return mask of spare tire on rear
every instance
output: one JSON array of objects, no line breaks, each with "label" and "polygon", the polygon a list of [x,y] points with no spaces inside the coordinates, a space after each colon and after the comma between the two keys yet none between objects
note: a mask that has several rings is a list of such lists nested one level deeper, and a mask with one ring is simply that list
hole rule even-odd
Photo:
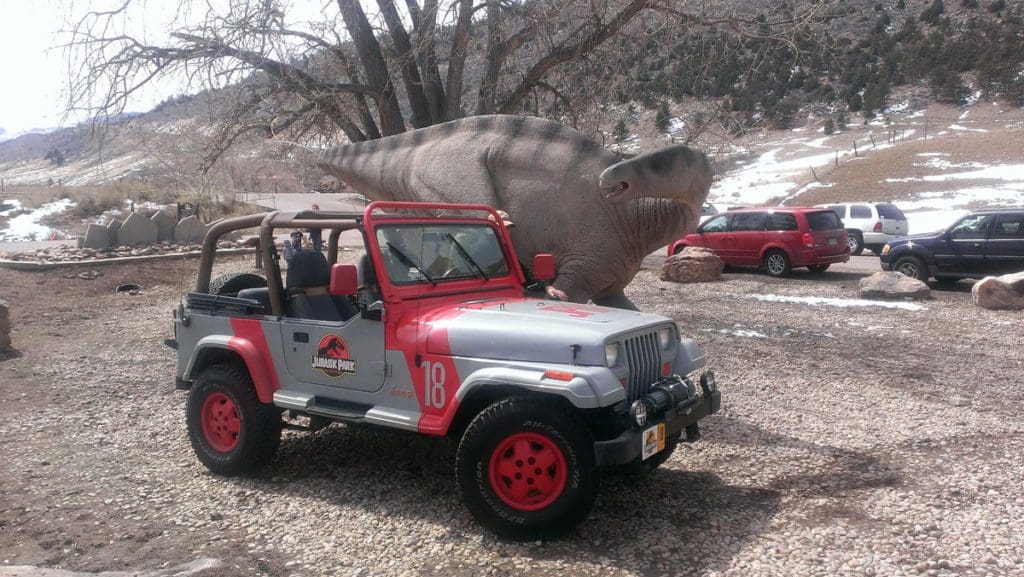
[{"label": "spare tire on rear", "polygon": [[261,276],[255,274],[242,272],[244,273],[230,273],[219,276],[211,281],[209,287],[209,294],[220,296],[237,296],[238,292],[245,289],[267,287],[267,280]]}]

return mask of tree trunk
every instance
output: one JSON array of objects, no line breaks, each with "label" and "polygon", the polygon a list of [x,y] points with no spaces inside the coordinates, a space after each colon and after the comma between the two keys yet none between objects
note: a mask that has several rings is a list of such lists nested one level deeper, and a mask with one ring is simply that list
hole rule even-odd
[{"label": "tree trunk", "polygon": [[386,23],[396,52],[412,116],[412,123],[415,129],[428,126],[433,123],[429,107],[424,91],[421,77],[413,53],[409,37],[392,0],[376,0]]},{"label": "tree trunk", "polygon": [[383,137],[405,132],[405,126],[394,88],[379,44],[373,34],[373,30],[357,0],[336,0],[348,30],[351,35],[367,78],[367,84],[373,90],[380,120],[380,126]]},{"label": "tree trunk", "polygon": [[449,59],[449,66],[446,90],[447,96],[445,110],[446,119],[452,119],[462,116],[461,107],[461,96],[463,81],[464,66],[467,54],[472,13],[472,0],[459,0],[459,11]]}]

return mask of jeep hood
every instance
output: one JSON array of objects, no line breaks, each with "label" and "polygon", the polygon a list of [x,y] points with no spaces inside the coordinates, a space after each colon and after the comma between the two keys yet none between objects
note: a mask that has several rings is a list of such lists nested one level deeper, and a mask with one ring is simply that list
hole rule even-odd
[{"label": "jeep hood", "polygon": [[435,309],[424,315],[420,329],[427,332],[426,348],[429,353],[468,357],[567,364],[573,363],[573,345],[579,345],[575,363],[582,365],[603,365],[605,361],[604,345],[613,337],[652,331],[672,324],[671,320],[662,316],[620,309],[547,300],[527,299],[495,299],[455,304]]}]

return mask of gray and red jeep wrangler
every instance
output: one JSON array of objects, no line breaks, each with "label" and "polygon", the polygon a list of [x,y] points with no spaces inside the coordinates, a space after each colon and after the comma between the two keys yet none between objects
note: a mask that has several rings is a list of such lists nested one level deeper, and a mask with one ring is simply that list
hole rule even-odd
[{"label": "gray and red jeep wrangler", "polygon": [[[569,531],[587,516],[596,496],[600,470],[610,468],[646,473],[666,461],[679,442],[699,439],[698,420],[719,410],[720,395],[711,372],[696,374],[706,362],[694,340],[680,337],[672,319],[652,314],[534,298],[501,219],[487,206],[374,202],[363,212],[273,212],[224,220],[212,226],[204,241],[196,286],[174,312],[174,338],[167,341],[177,352],[176,386],[187,391],[187,427],[198,460],[214,473],[231,476],[255,471],[273,459],[284,426],[316,430],[334,422],[376,425],[434,436],[451,436],[458,441],[454,475],[466,506],[480,523],[502,537],[517,539],[551,538]],[[258,227],[263,275],[243,273],[210,279],[219,237],[230,232]],[[327,254],[303,249],[290,259],[283,283],[274,235],[291,228],[318,228],[328,233]],[[337,264],[339,234],[348,230],[361,231],[366,249],[358,264]],[[552,255],[538,255],[532,264],[533,283],[554,278]]]}]

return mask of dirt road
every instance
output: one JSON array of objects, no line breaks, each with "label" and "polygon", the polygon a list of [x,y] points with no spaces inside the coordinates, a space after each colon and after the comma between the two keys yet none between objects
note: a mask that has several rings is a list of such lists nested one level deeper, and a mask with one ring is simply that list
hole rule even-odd
[{"label": "dirt road", "polygon": [[[171,333],[170,312],[195,271],[157,264],[109,266],[94,281],[50,273],[0,273],[0,296],[10,302],[19,356],[0,361],[0,401],[7,411],[0,430],[0,562],[91,571],[160,568],[207,556],[227,563],[216,575],[610,575],[801,576],[1022,575],[1024,543],[1019,527],[1024,515],[1024,437],[1020,418],[1024,405],[1023,312],[987,312],[970,304],[969,282],[915,307],[856,306],[852,299],[859,277],[875,270],[868,256],[822,274],[773,279],[754,272],[729,272],[720,283],[684,286],[657,280],[657,267],[642,271],[626,292],[641,308],[670,316],[703,346],[724,392],[724,410],[707,421],[702,442],[680,448],[664,467],[646,480],[606,477],[593,515],[569,538],[545,544],[500,543],[473,523],[454,491],[451,442],[335,425],[316,434],[287,434],[275,464],[254,479],[212,477],[195,461],[184,431],[184,395],[172,389],[173,354],[161,341]],[[143,285],[140,296],[117,295],[113,288],[127,281]],[[808,304],[811,296],[836,298],[835,305]]]}]

